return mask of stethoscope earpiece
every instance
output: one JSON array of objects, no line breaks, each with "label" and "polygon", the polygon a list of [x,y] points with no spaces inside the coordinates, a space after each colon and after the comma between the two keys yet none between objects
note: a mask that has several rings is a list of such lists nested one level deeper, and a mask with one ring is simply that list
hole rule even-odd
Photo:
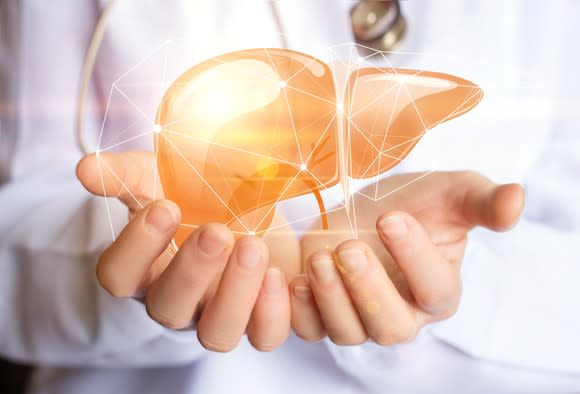
[{"label": "stethoscope earpiece", "polygon": [[404,37],[407,29],[407,22],[402,14],[400,4],[398,0],[362,0],[351,9],[351,20],[354,37],[356,42],[364,48],[368,48],[368,52],[372,52],[373,50],[386,52],[394,50]]}]

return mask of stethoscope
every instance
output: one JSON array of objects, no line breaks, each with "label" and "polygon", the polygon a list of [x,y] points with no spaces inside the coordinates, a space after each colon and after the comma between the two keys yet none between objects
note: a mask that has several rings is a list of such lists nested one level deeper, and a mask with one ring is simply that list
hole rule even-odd
[{"label": "stethoscope", "polygon": [[[361,0],[353,6],[350,13],[353,33],[356,42],[362,49],[367,48],[369,52],[375,51],[384,52],[392,51],[404,37],[407,27],[406,20],[401,12],[400,0]],[[98,52],[103,39],[107,23],[114,8],[122,0],[111,0],[104,9],[100,16],[92,35],[83,66],[75,116],[75,135],[78,148],[87,155],[90,151],[84,137],[84,133],[82,121],[83,117],[86,97]],[[268,0],[272,17],[280,34],[282,48],[288,48],[287,36],[279,13],[277,0]]]}]

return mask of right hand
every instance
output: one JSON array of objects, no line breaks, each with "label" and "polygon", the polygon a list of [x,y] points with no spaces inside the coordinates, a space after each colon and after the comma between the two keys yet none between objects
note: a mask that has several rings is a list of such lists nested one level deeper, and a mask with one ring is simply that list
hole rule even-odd
[{"label": "right hand", "polygon": [[[281,345],[290,332],[290,312],[288,287],[284,272],[277,268],[268,268],[269,254],[264,240],[256,237],[245,236],[235,240],[233,234],[225,225],[212,223],[201,226],[183,243],[176,254],[169,244],[180,223],[180,210],[176,204],[168,200],[154,200],[153,190],[162,191],[154,172],[153,153],[134,151],[120,154],[106,153],[86,155],[77,165],[77,177],[88,191],[98,196],[117,197],[129,208],[129,222],[117,238],[101,255],[97,267],[97,277],[102,286],[115,297],[136,297],[143,294],[147,311],[151,318],[169,328],[180,329],[193,323],[201,344],[210,350],[223,352],[233,350],[245,332],[254,347],[259,350],[270,350]],[[299,261],[298,242],[285,242],[287,249],[276,253]]]}]

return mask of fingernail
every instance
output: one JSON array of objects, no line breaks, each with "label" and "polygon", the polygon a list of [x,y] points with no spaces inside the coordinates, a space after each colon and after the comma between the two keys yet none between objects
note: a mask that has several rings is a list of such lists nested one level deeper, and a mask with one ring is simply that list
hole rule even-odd
[{"label": "fingernail", "polygon": [[197,241],[200,252],[207,257],[215,257],[219,256],[223,254],[227,247],[227,240],[222,237],[218,232],[209,228],[204,228],[200,234]]},{"label": "fingernail", "polygon": [[262,258],[261,248],[254,242],[241,242],[238,246],[236,253],[236,259],[238,264],[243,267],[248,269],[253,268],[258,265]]},{"label": "fingernail", "polygon": [[336,277],[336,272],[334,266],[334,261],[330,259],[326,258],[320,258],[312,260],[312,267],[314,275],[316,280],[324,284],[332,282]]},{"label": "fingernail", "polygon": [[363,250],[353,248],[351,249],[347,249],[341,250],[337,253],[340,261],[343,266],[348,272],[352,273],[361,271],[365,267],[366,263],[366,256]]},{"label": "fingernail", "polygon": [[171,229],[178,221],[178,213],[174,205],[165,202],[161,202],[153,205],[149,210],[146,215],[145,222],[149,227],[153,229],[159,233],[164,233]]},{"label": "fingernail", "polygon": [[270,294],[279,292],[282,288],[282,274],[279,269],[273,268],[269,268],[267,271],[262,285],[265,292]]},{"label": "fingernail", "polygon": [[294,294],[297,299],[303,302],[306,302],[311,300],[313,296],[312,291],[308,286],[299,285],[294,287]]},{"label": "fingernail", "polygon": [[404,221],[400,216],[396,215],[386,216],[379,224],[379,227],[383,233],[385,237],[391,240],[400,240],[404,239],[407,235],[408,231],[407,227]]}]

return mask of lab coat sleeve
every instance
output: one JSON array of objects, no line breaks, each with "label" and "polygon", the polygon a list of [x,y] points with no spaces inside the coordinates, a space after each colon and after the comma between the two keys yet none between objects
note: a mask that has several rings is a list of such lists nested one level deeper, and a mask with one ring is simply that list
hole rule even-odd
[{"label": "lab coat sleeve", "polygon": [[[580,284],[580,178],[580,141],[572,123],[567,128],[562,126],[545,141],[545,149],[524,179],[527,203],[522,220],[511,232],[497,234],[484,229],[477,229],[470,233],[462,270],[463,293],[458,313],[448,320],[426,327],[421,335],[431,335],[477,358],[502,364],[568,374],[580,374]],[[367,344],[357,348],[341,348],[329,343],[337,362],[345,371],[368,376],[384,373],[389,363],[382,363],[394,349]],[[366,365],[366,372],[356,365]]]},{"label": "lab coat sleeve", "polygon": [[[133,299],[115,299],[100,287],[96,281],[95,266],[99,254],[113,239],[104,199],[90,196],[74,178],[74,159],[57,169],[45,165],[46,170],[35,169],[35,174],[19,178],[4,184],[0,189],[0,274],[0,354],[5,357],[35,364],[77,366],[145,366],[178,364],[195,360],[205,352],[198,343],[195,333],[190,330],[181,332],[166,329],[149,318],[142,303]],[[116,200],[110,200],[113,229],[117,233],[127,220],[127,209]]]}]

